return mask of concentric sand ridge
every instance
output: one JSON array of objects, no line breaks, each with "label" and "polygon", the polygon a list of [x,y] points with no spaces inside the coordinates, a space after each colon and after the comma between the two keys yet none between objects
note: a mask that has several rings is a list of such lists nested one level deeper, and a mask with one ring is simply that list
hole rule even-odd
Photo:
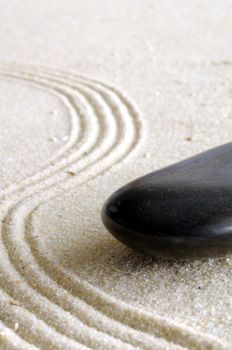
[{"label": "concentric sand ridge", "polygon": [[[189,348],[215,349],[224,348],[223,344],[213,337],[196,332],[186,327],[130,306],[105,294],[53,262],[41,251],[38,241],[33,234],[33,216],[38,207],[64,190],[82,184],[104,172],[131,152],[140,140],[140,122],[133,107],[120,93],[104,84],[75,76],[70,73],[58,72],[43,68],[34,68],[14,64],[0,67],[1,73],[34,84],[41,84],[63,95],[70,102],[76,118],[86,120],[81,129],[82,136],[78,136],[77,122],[69,134],[75,134],[75,142],[54,160],[54,165],[42,168],[38,173],[21,182],[3,191],[1,205],[2,213],[1,269],[5,272],[1,284],[5,294],[21,302],[25,306],[20,311],[25,315],[20,319],[21,329],[17,332],[24,341],[28,341],[41,348],[62,348],[65,343],[66,348],[75,349],[83,348],[126,349],[142,348],[144,349]],[[27,333],[28,321],[36,315],[38,319],[38,328],[36,332]],[[1,317],[8,327],[12,327],[7,316],[11,311],[8,305],[1,313]],[[71,177],[67,172],[71,170],[76,172],[76,176]],[[79,107],[80,100],[86,104],[84,109]],[[20,285],[15,285],[15,280],[20,280]],[[62,341],[57,342],[60,336]],[[92,119],[91,123],[86,119]],[[38,337],[38,331],[42,336]]]}]

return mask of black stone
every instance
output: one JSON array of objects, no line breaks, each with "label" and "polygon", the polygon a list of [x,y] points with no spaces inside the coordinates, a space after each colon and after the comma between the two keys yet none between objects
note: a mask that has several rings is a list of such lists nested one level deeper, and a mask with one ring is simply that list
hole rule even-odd
[{"label": "black stone", "polygon": [[168,259],[177,258],[194,258],[222,256],[232,251],[232,143],[228,143],[205,152],[142,177],[126,185],[113,194],[105,204],[102,210],[102,220],[109,231],[119,240],[130,247],[155,257],[160,257]]}]

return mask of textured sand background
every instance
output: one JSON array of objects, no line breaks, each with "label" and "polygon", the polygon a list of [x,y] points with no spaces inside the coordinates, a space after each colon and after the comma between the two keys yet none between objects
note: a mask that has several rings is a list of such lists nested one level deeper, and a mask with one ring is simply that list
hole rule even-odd
[{"label": "textured sand background", "polygon": [[0,151],[0,223],[1,229],[0,252],[0,349],[152,349],[232,349],[232,261],[230,257],[217,260],[177,262],[160,261],[135,253],[112,238],[103,227],[99,216],[102,203],[110,193],[126,182],[148,172],[232,139],[232,3],[228,0],[182,0],[152,1],[144,0],[96,1],[92,0],[26,1],[0,1]]}]

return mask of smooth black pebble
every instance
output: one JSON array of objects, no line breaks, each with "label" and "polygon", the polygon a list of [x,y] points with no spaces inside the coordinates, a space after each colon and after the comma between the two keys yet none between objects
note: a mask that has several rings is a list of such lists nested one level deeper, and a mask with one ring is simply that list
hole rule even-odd
[{"label": "smooth black pebble", "polygon": [[160,257],[168,259],[178,258],[182,259],[191,258],[213,257],[222,256],[232,251],[232,143],[228,143],[144,176],[128,184],[112,194],[105,204],[102,210],[102,220],[109,231],[120,241],[132,248],[155,257]]}]

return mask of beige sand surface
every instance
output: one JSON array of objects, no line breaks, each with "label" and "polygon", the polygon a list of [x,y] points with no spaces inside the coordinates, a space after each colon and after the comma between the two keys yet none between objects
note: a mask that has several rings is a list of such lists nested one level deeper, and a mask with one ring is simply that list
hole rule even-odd
[{"label": "beige sand surface", "polygon": [[118,242],[105,231],[100,219],[101,205],[110,193],[126,182],[148,172],[232,139],[232,3],[228,0],[172,0],[162,1],[134,0],[106,1],[55,0],[25,1],[0,1],[0,166],[0,223],[1,229],[0,252],[0,349],[129,349],[161,350],[166,349],[232,349],[232,257],[203,261],[171,262],[158,260],[135,253]]}]

